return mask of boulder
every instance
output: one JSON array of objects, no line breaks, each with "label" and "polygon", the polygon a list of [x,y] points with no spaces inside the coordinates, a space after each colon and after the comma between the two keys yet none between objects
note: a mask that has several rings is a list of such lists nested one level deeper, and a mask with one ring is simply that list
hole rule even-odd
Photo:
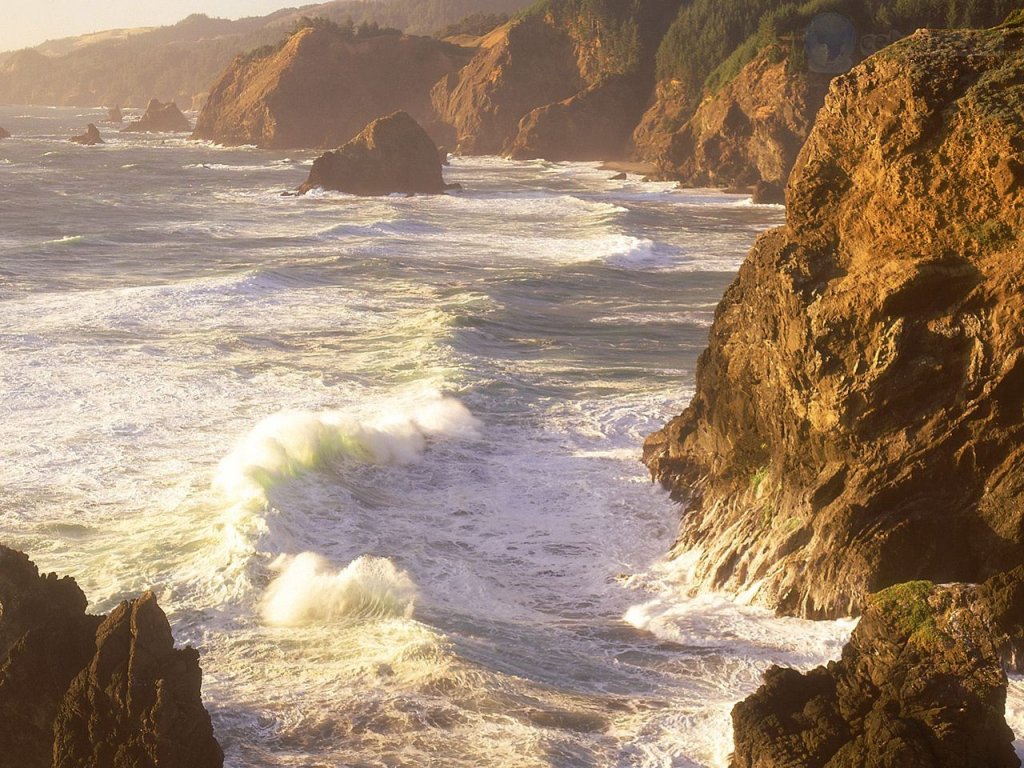
[{"label": "boulder", "polygon": [[[1017,768],[1020,764],[1013,747],[1014,735],[1004,720],[1007,680],[1003,665],[1009,631],[1019,639],[1024,613],[1019,599],[1024,569],[1018,569],[982,586],[958,584],[938,586],[925,580],[897,585],[868,598],[863,615],[839,661],[805,672],[775,667],[769,669],[760,688],[733,709],[734,745],[732,768],[883,768],[962,768],[966,766]],[[1012,592],[1015,600],[999,600]]]},{"label": "boulder", "polygon": [[628,176],[625,172],[620,172],[610,177],[610,180],[621,181],[627,180]]},{"label": "boulder", "polygon": [[69,141],[83,145],[89,146],[101,144],[105,143],[101,137],[99,131],[95,125],[91,123],[87,125],[85,133],[72,137]]},{"label": "boulder", "polygon": [[370,120],[400,110],[408,112],[426,128],[436,142],[450,144],[454,132],[437,117],[431,103],[431,87],[441,78],[454,73],[471,57],[471,51],[431,38],[387,32],[366,36],[352,34],[330,26],[316,26],[297,31],[278,51],[238,57],[214,85],[199,115],[193,137],[226,145],[252,144],[265,148],[335,148],[355,137]]},{"label": "boulder", "polygon": [[220,768],[224,760],[200,697],[201,672],[194,649],[175,650],[168,623],[151,592],[120,606],[108,618],[86,614],[87,600],[73,579],[41,574],[25,555],[0,545],[0,768],[69,768],[81,766],[123,766],[127,768]]},{"label": "boulder", "polygon": [[124,132],[144,132],[151,133],[174,132],[186,132],[191,130],[191,126],[187,118],[180,110],[174,102],[163,103],[153,98],[149,103],[143,117],[130,123],[120,130]]},{"label": "boulder", "polygon": [[0,127],[0,140],[8,138],[12,137],[11,136],[11,134],[6,130],[2,127]]},{"label": "boulder", "polygon": [[121,124],[123,121],[123,116],[119,106],[115,106],[108,109],[108,113],[106,122],[113,124]]},{"label": "boulder", "polygon": [[356,137],[338,149],[321,155],[314,163],[306,182],[299,189],[300,195],[316,187],[359,195],[384,195],[394,193],[440,194],[446,189],[438,149],[424,130],[411,116],[404,112],[396,113],[373,121]]},{"label": "boulder", "polygon": [[644,458],[653,475],[686,504],[675,552],[694,557],[694,584],[738,593],[784,613],[816,618],[856,614],[866,594],[906,581],[978,582],[1024,562],[1024,293],[1020,266],[1024,247],[1024,25],[1016,23],[988,31],[920,31],[880,52],[835,81],[788,183],[786,226],[761,235],[717,309],[708,347],[699,360],[695,395],[687,410],[645,441]]}]

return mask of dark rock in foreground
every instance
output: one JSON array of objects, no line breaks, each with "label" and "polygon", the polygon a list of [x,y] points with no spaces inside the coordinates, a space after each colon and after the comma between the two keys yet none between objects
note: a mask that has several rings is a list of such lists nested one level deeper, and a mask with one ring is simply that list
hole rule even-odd
[{"label": "dark rock in foreground", "polygon": [[675,551],[696,553],[695,580],[709,587],[744,593],[783,613],[830,618],[857,612],[867,593],[912,580],[976,583],[1024,563],[1024,288],[1022,280],[1024,217],[1024,24],[987,31],[922,31],[889,47],[835,81],[787,186],[787,226],[761,235],[718,308],[707,349],[698,365],[696,394],[687,410],[646,441],[643,455],[652,474],[688,503]]},{"label": "dark rock in foreground", "polygon": [[191,131],[191,126],[188,120],[174,102],[163,103],[153,98],[149,103],[142,118],[129,124],[120,130],[123,132],[150,132],[154,133],[167,132],[186,132]]},{"label": "dark rock in foreground", "polygon": [[95,125],[91,123],[87,127],[85,133],[72,137],[69,141],[83,145],[90,146],[106,143],[101,138],[99,131]]},{"label": "dark rock in foreground", "polygon": [[316,187],[358,195],[384,195],[393,193],[424,194],[439,194],[447,189],[442,176],[442,168],[437,147],[415,120],[405,112],[397,112],[389,116],[374,120],[356,137],[337,150],[325,153],[315,161],[306,182],[299,189],[300,195]]},{"label": "dark rock in foreground", "polygon": [[0,545],[0,768],[78,768],[82,766],[115,766],[119,768],[221,768],[224,759],[200,696],[201,674],[195,649],[176,650],[168,623],[151,592],[120,605],[107,618],[86,614],[87,600],[72,578],[41,574],[25,555]]},{"label": "dark rock in foreground", "polygon": [[1020,641],[1024,569],[1019,569],[979,586],[958,584],[941,586],[919,581],[898,585],[870,597],[861,619],[839,661],[804,673],[773,666],[766,674],[762,687],[733,709],[735,747],[732,768],[870,768],[892,766],[902,768],[1017,768],[1020,764],[1013,750],[1014,735],[1004,720],[1007,681],[1002,662],[1010,656],[1010,635]]}]

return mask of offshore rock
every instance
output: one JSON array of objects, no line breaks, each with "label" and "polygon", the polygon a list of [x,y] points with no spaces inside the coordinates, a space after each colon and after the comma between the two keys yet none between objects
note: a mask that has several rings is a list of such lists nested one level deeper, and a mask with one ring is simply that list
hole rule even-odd
[{"label": "offshore rock", "polygon": [[224,760],[199,694],[201,675],[194,649],[175,650],[168,623],[151,593],[121,605],[107,618],[86,614],[87,600],[72,578],[41,574],[25,555],[0,545],[0,768],[63,768],[110,765],[119,768],[220,768]]},{"label": "offshore rock", "polygon": [[338,149],[320,156],[314,163],[306,182],[298,189],[301,195],[311,189],[320,188],[367,196],[397,193],[420,194],[440,194],[446,189],[442,174],[442,167],[438,149],[424,130],[411,116],[404,112],[397,112],[389,116],[374,120],[356,137]]},{"label": "offshore rock", "polygon": [[143,117],[130,123],[120,130],[124,132],[149,132],[153,133],[168,132],[186,132],[191,130],[191,126],[188,120],[174,102],[163,103],[153,98],[149,103]]},{"label": "offshore rock", "polygon": [[767,671],[761,688],[733,709],[734,741],[733,768],[871,768],[889,766],[904,768],[962,768],[966,766],[1017,768],[1020,763],[1013,750],[1014,735],[1004,719],[1007,685],[1003,664],[1009,633],[1021,639],[1019,631],[1024,618],[1021,601],[1022,568],[980,586],[959,584],[939,586],[923,581],[900,584],[868,598],[862,618],[838,661],[804,674],[775,666]]},{"label": "offshore rock", "polygon": [[89,146],[101,144],[105,143],[101,137],[99,131],[95,125],[91,123],[87,125],[85,133],[72,137],[70,141],[79,144]]},{"label": "offshore rock", "polygon": [[645,441],[644,458],[653,475],[687,503],[675,552],[694,552],[697,585],[732,591],[786,614],[830,618],[857,612],[866,594],[907,580],[978,582],[1024,562],[1024,281],[1020,268],[1024,222],[1024,26],[1018,24],[987,31],[919,32],[874,56],[835,81],[787,186],[787,224],[760,237],[722,301],[698,367],[696,394],[687,410]]},{"label": "offshore rock", "polygon": [[0,127],[0,140],[8,138],[12,137],[11,136],[11,134],[6,130],[2,127]]},{"label": "offshore rock", "polygon": [[123,122],[123,116],[119,106],[115,106],[108,109],[108,114],[106,122],[114,124],[119,124]]},{"label": "offshore rock", "polygon": [[431,88],[441,78],[454,73],[470,58],[470,50],[429,38],[385,32],[369,36],[354,35],[329,27],[308,27],[295,33],[281,49],[264,56],[238,56],[212,89],[198,119],[193,137],[228,145],[251,144],[266,148],[334,148],[352,139],[371,120],[398,110],[409,112],[440,143],[451,143],[452,131],[435,116],[431,102]]}]

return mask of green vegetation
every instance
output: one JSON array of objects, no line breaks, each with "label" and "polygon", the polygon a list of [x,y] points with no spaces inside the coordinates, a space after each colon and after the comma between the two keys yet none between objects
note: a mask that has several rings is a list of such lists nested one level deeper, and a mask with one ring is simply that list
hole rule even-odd
[{"label": "green vegetation", "polygon": [[935,613],[927,601],[934,589],[934,582],[920,580],[908,582],[892,586],[873,595],[869,599],[871,606],[882,614],[904,637],[929,642],[936,640],[940,635],[935,620]]},{"label": "green vegetation", "polygon": [[320,17],[314,17],[302,16],[293,26],[289,34],[274,44],[265,45],[241,54],[236,57],[236,63],[245,64],[274,55],[283,48],[289,39],[297,33],[305,29],[314,29],[327,31],[342,39],[363,39],[386,35],[400,35],[401,31],[393,28],[381,27],[375,22],[363,22],[357,26],[351,18],[347,18],[344,22],[340,23]]},{"label": "green vegetation", "polygon": [[476,37],[484,35],[509,21],[509,14],[494,14],[474,13],[449,26],[436,32],[433,36],[439,39],[457,36],[471,36]]},{"label": "green vegetation", "polygon": [[660,79],[674,78],[681,81],[696,104],[705,92],[713,92],[732,80],[742,67],[768,46],[779,45],[781,50],[801,51],[803,30],[817,14],[830,11],[846,15],[861,35],[908,34],[919,27],[990,27],[1003,21],[1018,5],[1018,0],[811,0],[802,4],[781,0],[694,0],[682,8],[657,51],[657,72]]}]

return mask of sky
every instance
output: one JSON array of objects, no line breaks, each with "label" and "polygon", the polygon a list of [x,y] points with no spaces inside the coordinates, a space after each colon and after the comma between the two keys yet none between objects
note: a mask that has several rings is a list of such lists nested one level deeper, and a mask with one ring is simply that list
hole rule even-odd
[{"label": "sky", "polygon": [[320,0],[102,0],[98,2],[85,2],[79,0],[0,0],[0,51],[10,50],[38,45],[46,40],[78,35],[114,28],[167,25],[172,24],[193,13],[204,13],[210,16],[233,18],[266,14],[280,8],[307,5]]}]

